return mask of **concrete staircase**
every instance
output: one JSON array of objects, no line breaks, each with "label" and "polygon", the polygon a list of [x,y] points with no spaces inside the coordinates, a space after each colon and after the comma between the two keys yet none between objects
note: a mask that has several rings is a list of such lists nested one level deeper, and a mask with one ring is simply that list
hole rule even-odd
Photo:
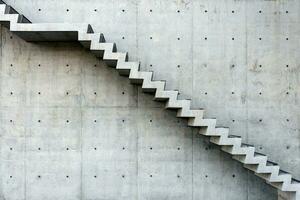
[{"label": "concrete staircase", "polygon": [[140,84],[144,92],[150,93],[154,93],[154,100],[166,102],[166,109],[177,109],[177,117],[188,118],[188,126],[199,128],[199,133],[210,138],[211,142],[220,146],[222,150],[232,155],[234,159],[244,164],[244,167],[252,171],[258,176],[266,180],[266,182],[279,190],[278,199],[300,200],[300,182],[292,178],[292,175],[280,169],[279,165],[268,160],[267,156],[256,152],[254,147],[243,143],[240,136],[229,135],[229,129],[222,127],[216,127],[216,119],[203,119],[204,110],[197,110],[191,109],[191,100],[178,100],[178,91],[172,90],[165,90],[165,81],[152,81],[153,73],[139,70],[139,62],[128,62],[127,53],[118,53],[114,43],[105,43],[104,36],[100,33],[95,33],[89,24],[44,24],[33,24],[26,18],[22,15],[18,14],[14,9],[0,0],[0,23],[9,29],[17,35],[27,41],[79,41],[85,48],[89,48],[96,56],[104,60],[108,66],[114,67],[119,71],[120,75],[127,76],[133,84]]}]

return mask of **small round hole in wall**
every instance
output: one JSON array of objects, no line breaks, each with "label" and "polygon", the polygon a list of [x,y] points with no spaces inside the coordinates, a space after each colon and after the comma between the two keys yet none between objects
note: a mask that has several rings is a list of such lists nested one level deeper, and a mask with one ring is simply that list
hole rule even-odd
[{"label": "small round hole in wall", "polygon": [[122,9],[122,12],[125,12],[125,9]]},{"label": "small round hole in wall", "polygon": [[289,38],[286,38],[286,40],[289,40]]},{"label": "small round hole in wall", "polygon": [[177,13],[180,13],[180,10],[177,10]]},{"label": "small round hole in wall", "polygon": [[9,177],[12,178],[12,176]]},{"label": "small round hole in wall", "polygon": [[41,178],[41,175],[38,175],[38,178]]},{"label": "small round hole in wall", "polygon": [[152,150],[154,148],[151,147],[148,149]]},{"label": "small round hole in wall", "polygon": [[288,66],[290,65],[286,65],[286,68],[290,67]]},{"label": "small round hole in wall", "polygon": [[122,122],[124,123],[125,121],[123,118]]},{"label": "small round hole in wall", "polygon": [[232,40],[235,40],[234,36],[233,38],[232,36]]},{"label": "small round hole in wall", "polygon": [[97,9],[94,9],[94,12],[97,12]]},{"label": "small round hole in wall", "polygon": [[232,13],[235,13],[234,9],[233,11],[232,9]]},{"label": "small round hole in wall", "polygon": [[262,92],[259,92],[259,95],[262,95]]},{"label": "small round hole in wall", "polygon": [[11,152],[13,149],[11,146],[10,148]]},{"label": "small round hole in wall", "polygon": [[148,10],[151,12],[152,12],[152,9]]},{"label": "small round hole in wall", "polygon": [[235,178],[235,174],[233,174],[232,177]]},{"label": "small round hole in wall", "polygon": [[38,150],[40,151],[41,149],[39,146]]},{"label": "small round hole in wall", "polygon": [[69,149],[70,148],[66,148],[67,152]]},{"label": "small round hole in wall", "polygon": [[148,120],[151,122],[152,122],[152,119]]},{"label": "small round hole in wall", "polygon": [[286,149],[290,149],[290,146],[286,146]]},{"label": "small round hole in wall", "polygon": [[260,150],[264,149],[262,148],[264,147],[259,147]]},{"label": "small round hole in wall", "polygon": [[98,122],[96,121],[98,120],[94,120],[94,123]]},{"label": "small round hole in wall", "polygon": [[41,9],[38,9],[38,11],[41,11]]},{"label": "small round hole in wall", "polygon": [[124,40],[125,38],[123,35],[122,39]]},{"label": "small round hole in wall", "polygon": [[38,120],[39,123],[41,123],[41,120]]},{"label": "small round hole in wall", "polygon": [[152,40],[152,36],[151,35],[150,40]]},{"label": "small round hole in wall", "polygon": [[262,122],[264,120],[260,119],[259,118],[259,122]]},{"label": "small round hole in wall", "polygon": [[97,92],[94,92],[94,95],[97,95]]},{"label": "small round hole in wall", "polygon": [[209,11],[206,10],[203,12],[207,13]]},{"label": "small round hole in wall", "polygon": [[152,67],[154,65],[151,64],[148,66]]},{"label": "small round hole in wall", "polygon": [[10,39],[13,39],[13,36],[10,36]]},{"label": "small round hole in wall", "polygon": [[150,176],[151,177],[153,177],[151,173]]},{"label": "small round hole in wall", "polygon": [[66,123],[69,123],[69,120],[66,120]]},{"label": "small round hole in wall", "polygon": [[94,67],[97,67],[97,64],[94,64]]},{"label": "small round hole in wall", "polygon": [[38,92],[38,95],[42,94],[40,93],[42,92]]},{"label": "small round hole in wall", "polygon": [[66,92],[66,95],[69,95],[69,92]]},{"label": "small round hole in wall", "polygon": [[10,64],[11,67],[13,67],[13,64]]},{"label": "small round hole in wall", "polygon": [[209,93],[205,92],[205,96],[206,95]]},{"label": "small round hole in wall", "polygon": [[97,178],[96,174],[95,176],[94,174],[94,178]]},{"label": "small round hole in wall", "polygon": [[262,68],[262,65],[259,65],[260,68]]},{"label": "small round hole in wall", "polygon": [[124,95],[125,93],[123,90],[122,94]]},{"label": "small round hole in wall", "polygon": [[97,150],[96,146],[95,148],[94,146],[94,150]]},{"label": "small round hole in wall", "polygon": [[69,67],[69,64],[66,64],[66,67]]},{"label": "small round hole in wall", "polygon": [[286,13],[289,13],[289,11],[286,11]]},{"label": "small round hole in wall", "polygon": [[10,92],[10,95],[13,95],[13,92]]},{"label": "small round hole in wall", "polygon": [[66,9],[67,12],[69,12],[69,9]]},{"label": "small round hole in wall", "polygon": [[124,150],[125,150],[125,147],[121,148]]},{"label": "small round hole in wall", "polygon": [[232,94],[234,94],[233,90],[231,93]]},{"label": "small round hole in wall", "polygon": [[10,120],[11,124],[13,121],[14,120]]},{"label": "small round hole in wall", "polygon": [[208,175],[205,175],[205,178],[208,178]]},{"label": "small round hole in wall", "polygon": [[260,10],[257,12],[262,13],[262,11]]},{"label": "small round hole in wall", "polygon": [[177,178],[180,178],[180,175],[177,175]]},{"label": "small round hole in wall", "polygon": [[41,67],[41,64],[38,64],[39,67]]},{"label": "small round hole in wall", "polygon": [[262,40],[261,36],[259,39],[260,40]]},{"label": "small round hole in wall", "polygon": [[207,37],[203,38],[206,40],[207,40]]},{"label": "small round hole in wall", "polygon": [[289,93],[290,92],[286,92],[287,96]]},{"label": "small round hole in wall", "polygon": [[233,122],[235,122],[234,118],[232,121]]},{"label": "small round hole in wall", "polygon": [[180,68],[180,65],[177,65],[177,68]]},{"label": "small round hole in wall", "polygon": [[286,119],[287,122],[289,122],[289,119]]},{"label": "small round hole in wall", "polygon": [[67,176],[66,174],[66,178],[69,178],[68,174]]},{"label": "small round hole in wall", "polygon": [[125,178],[125,175],[122,175],[122,178]]},{"label": "small round hole in wall", "polygon": [[180,150],[180,147],[178,147],[177,150]]}]

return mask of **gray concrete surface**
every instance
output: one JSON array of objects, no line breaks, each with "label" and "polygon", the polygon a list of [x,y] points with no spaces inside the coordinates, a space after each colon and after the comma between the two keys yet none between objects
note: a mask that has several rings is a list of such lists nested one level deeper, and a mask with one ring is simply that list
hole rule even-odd
[{"label": "gray concrete surface", "polygon": [[[174,118],[174,113],[163,111],[160,104],[152,102],[150,96],[143,94],[125,78],[119,77],[116,72],[106,67],[77,44],[29,44],[13,36],[3,27],[1,41],[1,159],[1,199],[132,199],[252,199],[276,199],[276,191],[248,172],[205,139],[186,127],[185,123]],[[128,51],[131,59],[141,60],[143,69],[154,70],[156,79],[168,80],[168,87],[180,89],[182,98],[192,97],[195,107],[207,108],[207,117],[217,117],[220,125],[230,126],[234,134],[242,136],[257,146],[272,159],[299,178],[299,139],[299,60],[297,52],[299,45],[299,3],[294,1],[122,1],[46,1],[17,0],[8,2],[34,22],[90,22],[96,30],[104,33],[108,41],[117,41],[119,49]]]}]

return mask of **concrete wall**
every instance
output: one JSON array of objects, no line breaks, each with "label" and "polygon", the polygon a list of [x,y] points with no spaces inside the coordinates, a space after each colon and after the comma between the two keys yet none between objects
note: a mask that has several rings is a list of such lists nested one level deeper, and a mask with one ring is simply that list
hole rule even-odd
[{"label": "concrete wall", "polygon": [[[77,44],[48,43],[28,44],[2,28],[1,33],[1,81],[0,86],[1,126],[1,199],[140,199],[160,199],[255,200],[276,199],[276,191],[241,166],[186,125],[185,121],[175,119],[174,112],[164,110],[161,104],[152,102],[152,96],[143,94],[138,88],[99,61]],[[90,22],[95,30],[104,33],[108,41],[116,41],[119,50],[129,51],[130,60],[140,60],[143,69],[155,71],[155,79],[166,79],[168,89],[180,89],[182,98],[192,98],[195,108],[206,108],[206,117],[217,117],[219,125],[229,126],[233,134],[243,136],[246,142],[253,144],[288,171],[300,179],[300,132],[299,84],[300,78],[299,38],[300,28],[300,2],[293,0],[256,1],[213,0],[175,1],[91,0],[85,1],[63,0],[58,1],[30,0],[8,0],[6,1],[34,22]]]}]

